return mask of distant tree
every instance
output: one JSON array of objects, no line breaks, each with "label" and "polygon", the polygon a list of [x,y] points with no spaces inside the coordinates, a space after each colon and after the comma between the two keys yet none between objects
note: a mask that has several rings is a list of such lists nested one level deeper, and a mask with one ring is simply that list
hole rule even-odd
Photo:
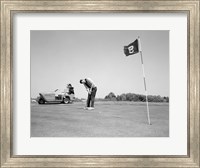
[{"label": "distant tree", "polygon": [[121,94],[120,97],[121,101],[126,101],[126,94]]},{"label": "distant tree", "polygon": [[154,96],[150,95],[148,95],[148,102],[154,102]]},{"label": "distant tree", "polygon": [[133,101],[134,97],[135,96],[131,93],[127,93],[126,96],[126,100],[129,101]]},{"label": "distant tree", "polygon": [[116,99],[117,101],[121,101],[121,96],[119,95],[117,95]]},{"label": "distant tree", "polygon": [[164,97],[164,102],[169,102],[169,97]]},{"label": "distant tree", "polygon": [[[120,95],[117,95],[117,96],[112,92],[110,92],[107,96],[106,95],[104,100],[119,101],[125,101],[144,102],[146,101],[146,95],[137,94],[131,93],[126,93],[126,94],[124,93]],[[148,95],[148,102],[169,102],[169,97],[162,97],[159,95]]]},{"label": "distant tree", "polygon": [[155,96],[155,100],[153,101],[158,102],[163,102],[164,100],[160,95],[156,95],[158,96]]},{"label": "distant tree", "polygon": [[139,101],[143,101],[142,102],[146,101],[146,97],[143,95],[139,95]]},{"label": "distant tree", "polygon": [[134,102],[139,101],[139,95],[137,94],[132,94],[133,100],[131,101],[136,101]]},{"label": "distant tree", "polygon": [[105,99],[110,100],[114,100],[112,101],[116,100],[117,100],[117,99],[116,95],[112,92],[110,92],[106,97],[105,95]]}]

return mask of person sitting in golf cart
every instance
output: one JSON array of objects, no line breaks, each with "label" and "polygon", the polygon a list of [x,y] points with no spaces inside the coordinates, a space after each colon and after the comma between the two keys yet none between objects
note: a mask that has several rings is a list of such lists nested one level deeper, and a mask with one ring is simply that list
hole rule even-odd
[{"label": "person sitting in golf cart", "polygon": [[70,101],[72,104],[72,100],[74,99],[74,93],[75,95],[74,90],[74,86],[73,88],[71,84],[67,84],[67,88],[65,92],[66,93],[70,96]]}]

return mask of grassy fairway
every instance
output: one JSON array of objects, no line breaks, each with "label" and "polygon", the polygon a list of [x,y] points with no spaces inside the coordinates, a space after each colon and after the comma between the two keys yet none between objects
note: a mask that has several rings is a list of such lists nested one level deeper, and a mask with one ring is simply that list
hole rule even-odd
[{"label": "grassy fairway", "polygon": [[148,125],[147,119],[146,108],[146,104],[137,102],[95,102],[95,110],[84,110],[85,103],[80,102],[76,102],[73,104],[47,104],[43,105],[33,104],[31,106],[31,137],[169,137],[169,103],[149,103],[150,112],[150,116],[152,125]]}]

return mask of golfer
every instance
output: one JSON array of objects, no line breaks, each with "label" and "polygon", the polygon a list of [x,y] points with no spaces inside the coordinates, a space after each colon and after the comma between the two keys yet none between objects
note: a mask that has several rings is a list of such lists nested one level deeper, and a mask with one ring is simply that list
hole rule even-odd
[{"label": "golfer", "polygon": [[94,108],[94,103],[96,94],[97,88],[93,81],[89,78],[84,78],[86,79],[82,79],[81,78],[80,83],[84,85],[88,93],[88,95],[86,109],[91,110],[95,109]]}]

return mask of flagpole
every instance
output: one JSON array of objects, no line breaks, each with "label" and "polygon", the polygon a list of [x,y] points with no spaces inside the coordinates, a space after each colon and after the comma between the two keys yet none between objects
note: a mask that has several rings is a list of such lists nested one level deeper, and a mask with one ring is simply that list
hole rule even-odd
[{"label": "flagpole", "polygon": [[139,50],[141,58],[142,69],[143,73],[144,85],[146,97],[147,112],[147,116],[149,125],[151,125],[150,117],[149,112],[148,97],[146,83],[145,75],[144,66],[142,52],[140,38],[138,35],[139,49]]}]

